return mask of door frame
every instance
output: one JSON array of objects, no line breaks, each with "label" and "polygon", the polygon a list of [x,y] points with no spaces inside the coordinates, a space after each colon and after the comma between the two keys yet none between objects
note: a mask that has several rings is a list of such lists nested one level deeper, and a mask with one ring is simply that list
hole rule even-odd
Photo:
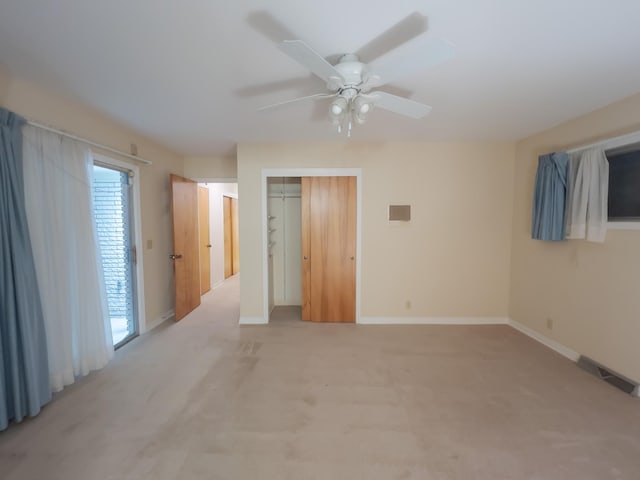
[{"label": "door frame", "polygon": [[142,231],[141,227],[142,219],[141,212],[140,189],[140,171],[139,166],[131,163],[98,153],[92,152],[93,159],[103,164],[129,170],[133,172],[132,187],[131,209],[133,218],[133,240],[136,251],[135,274],[136,279],[135,283],[135,304],[137,315],[137,320],[138,334],[141,335],[149,330],[146,321],[145,308],[144,279]]},{"label": "door frame", "polygon": [[360,323],[361,311],[361,238],[362,172],[362,168],[262,168],[261,174],[262,243],[263,323],[269,323],[269,303],[268,246],[268,200],[267,177],[303,177],[326,176],[351,176],[356,177],[357,190],[356,197],[356,300],[355,323]]}]

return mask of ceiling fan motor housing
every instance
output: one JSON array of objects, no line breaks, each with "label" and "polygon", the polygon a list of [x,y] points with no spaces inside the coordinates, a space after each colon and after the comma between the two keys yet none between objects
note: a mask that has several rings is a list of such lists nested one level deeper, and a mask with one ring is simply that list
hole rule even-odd
[{"label": "ceiling fan motor housing", "polygon": [[[335,67],[342,76],[345,81],[339,80],[338,90],[350,88],[358,88],[363,82],[363,73],[365,72],[366,66],[360,62],[358,56],[354,54],[344,54],[339,60]],[[335,86],[330,80],[328,87]]]}]

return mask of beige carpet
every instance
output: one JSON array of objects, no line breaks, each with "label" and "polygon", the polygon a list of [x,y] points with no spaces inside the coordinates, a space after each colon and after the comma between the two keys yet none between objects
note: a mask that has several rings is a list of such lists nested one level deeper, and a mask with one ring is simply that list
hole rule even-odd
[{"label": "beige carpet", "polygon": [[269,326],[238,326],[238,278],[233,278],[219,289],[204,296],[201,308],[177,324],[170,323],[122,348],[111,365],[63,392],[37,417],[0,434],[0,478],[5,480],[178,479],[541,479],[640,479],[640,402],[587,374],[570,362],[506,326],[364,326],[303,323],[295,320],[297,309],[283,309]]}]

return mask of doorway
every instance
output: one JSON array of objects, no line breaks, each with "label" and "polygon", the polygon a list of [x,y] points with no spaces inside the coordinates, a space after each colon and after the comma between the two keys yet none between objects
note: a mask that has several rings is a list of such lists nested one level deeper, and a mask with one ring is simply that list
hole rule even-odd
[{"label": "doorway", "polygon": [[[360,314],[360,260],[359,256],[361,232],[361,168],[329,169],[262,169],[263,259],[263,293],[264,323],[281,318],[283,312],[289,312],[286,317],[291,318],[292,308],[300,309],[299,317],[314,321],[358,321]],[[341,183],[341,177],[352,177],[350,190],[344,190],[353,195],[353,213],[350,217],[352,247],[345,257],[351,271],[349,308],[343,310],[350,312],[344,315],[324,307],[316,309],[316,315],[303,316],[305,301],[308,307],[311,292],[305,290],[304,285],[311,285],[302,279],[313,271],[321,274],[315,276],[316,288],[315,307],[337,303],[344,306],[343,297],[331,297],[335,292],[338,296],[342,287],[338,288],[332,273],[344,271],[343,267],[325,269],[321,268],[328,255],[335,258],[335,245],[345,243],[342,239],[332,243],[333,247],[316,256],[316,269],[303,267],[304,259],[303,245],[310,245],[303,232],[302,211],[307,209],[301,185],[307,179],[307,184],[321,184],[325,182],[308,181],[316,177],[335,177],[329,183],[334,186]],[[326,246],[324,233],[343,235],[331,225],[320,223],[322,228],[329,228],[316,237],[316,244]],[[294,283],[300,290],[300,296],[297,302],[287,301],[286,294],[278,296],[278,289],[291,292]],[[318,194],[316,200],[322,202],[336,193],[335,188],[329,186],[326,194]],[[341,208],[331,204],[330,209],[337,213],[336,217],[342,217]],[[287,254],[282,252],[292,252],[297,258],[297,265],[294,258],[287,259]],[[297,201],[299,206],[287,208],[287,199],[292,199],[291,206]],[[298,231],[299,240],[291,235],[292,227]],[[275,213],[278,205],[283,205],[279,215]],[[291,221],[297,216],[297,226]],[[279,272],[284,272],[284,281],[280,276]],[[338,281],[344,277],[341,272]]]},{"label": "doorway", "polygon": [[205,186],[198,185],[198,219],[199,241],[200,288],[200,294],[201,296],[211,290],[211,250],[212,246],[210,236],[210,200],[209,189]]},{"label": "doorway", "polygon": [[107,296],[108,310],[111,326],[114,347],[117,348],[139,335],[139,321],[136,290],[136,259],[135,232],[133,209],[133,185],[134,171],[107,161],[95,160],[93,170],[93,203],[98,241],[101,253],[103,273]]},{"label": "doorway", "polygon": [[301,177],[271,177],[267,179],[268,213],[268,225],[269,277],[270,282],[269,297],[269,310],[273,320],[301,318],[302,293],[301,232]]},{"label": "doorway", "polygon": [[[225,281],[225,231],[231,239],[235,239],[235,251],[229,256],[232,260],[232,274],[239,274],[238,217],[238,205],[237,182],[220,182],[210,183],[204,179],[190,179],[171,174],[170,179],[172,187],[173,253],[169,255],[174,265],[175,313],[176,321],[183,318],[199,306],[206,296],[212,294]],[[225,202],[231,218],[230,227],[225,228]],[[227,204],[226,198],[230,199]]]},{"label": "doorway", "polygon": [[238,198],[225,194],[223,198],[224,243],[224,277],[225,279],[240,272],[239,249],[239,235],[238,212]]},{"label": "doorway", "polygon": [[[238,188],[236,182],[221,182],[217,181],[207,182],[198,179],[199,200],[199,221],[201,281],[202,296],[208,292],[202,290],[202,283],[209,284],[209,293],[220,287],[226,278],[225,271],[225,198],[231,198],[238,202]],[[239,272],[239,248],[236,248],[237,255],[236,268]],[[204,203],[207,198],[208,206],[200,207]],[[209,265],[203,265],[208,259]],[[205,209],[207,217],[203,217]],[[232,265],[229,270],[233,271]]]}]

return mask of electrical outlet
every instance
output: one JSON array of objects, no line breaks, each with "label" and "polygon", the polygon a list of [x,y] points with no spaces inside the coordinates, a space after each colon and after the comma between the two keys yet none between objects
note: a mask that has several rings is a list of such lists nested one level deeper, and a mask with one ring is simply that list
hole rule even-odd
[{"label": "electrical outlet", "polygon": [[553,319],[551,317],[547,317],[546,321],[546,325],[549,330],[552,330],[553,328]]}]

